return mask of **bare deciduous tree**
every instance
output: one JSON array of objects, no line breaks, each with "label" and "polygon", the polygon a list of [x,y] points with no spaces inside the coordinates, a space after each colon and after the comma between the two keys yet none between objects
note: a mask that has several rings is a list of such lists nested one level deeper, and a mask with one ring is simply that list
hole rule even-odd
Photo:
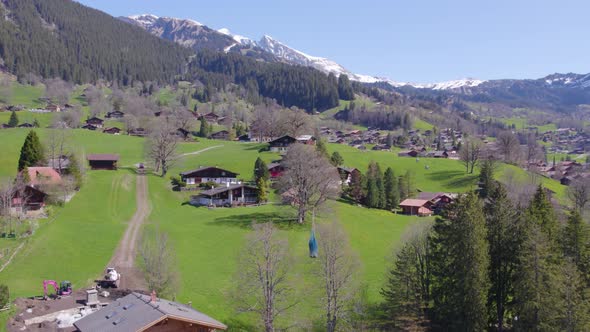
[{"label": "bare deciduous tree", "polygon": [[176,134],[176,129],[171,123],[166,120],[164,120],[152,129],[146,141],[146,155],[154,164],[154,168],[156,172],[161,171],[161,176],[164,177],[174,161],[177,159],[177,153],[178,137]]},{"label": "bare deciduous tree", "polygon": [[466,139],[463,143],[459,152],[461,162],[465,165],[467,173],[473,173],[474,169],[478,162],[480,158],[482,151],[482,142],[477,139]]},{"label": "bare deciduous tree", "polygon": [[504,157],[504,161],[509,162],[514,162],[516,161],[520,143],[518,139],[512,132],[508,131],[502,131],[497,137],[496,143]]},{"label": "bare deciduous tree", "polygon": [[294,144],[289,149],[284,158],[284,166],[286,170],[279,182],[279,186],[280,190],[283,194],[284,201],[291,204],[297,208],[297,217],[299,223],[304,223],[307,212],[311,210],[313,212],[328,200],[328,199],[338,197],[341,189],[340,182],[340,177],[336,168],[325,158],[316,151],[315,147],[309,145],[299,144]]},{"label": "bare deciduous tree", "polygon": [[348,237],[339,223],[335,222],[318,225],[319,244],[318,269],[318,274],[322,278],[325,294],[324,303],[326,322],[326,331],[331,332],[336,330],[339,321],[345,318],[350,303],[354,298],[357,286],[354,281],[354,277],[358,270],[360,265],[358,257],[351,249],[348,241]]},{"label": "bare deciduous tree", "polygon": [[584,210],[590,200],[590,179],[583,178],[577,179],[572,182],[568,188],[567,191],[568,196],[574,205],[573,208],[583,215]]},{"label": "bare deciduous tree", "polygon": [[312,133],[312,120],[311,116],[304,111],[293,106],[289,111],[282,112],[283,114],[283,127],[285,131],[284,134],[291,135],[292,137],[296,137],[303,134],[307,134]]},{"label": "bare deciduous tree", "polygon": [[149,289],[155,291],[163,297],[173,297],[176,292],[179,285],[179,278],[177,262],[174,250],[168,238],[168,234],[156,231],[152,238],[146,234],[143,235],[139,249],[142,264],[142,268],[145,280]]},{"label": "bare deciduous tree", "polygon": [[291,264],[288,252],[289,248],[287,239],[279,236],[278,232],[271,222],[260,224],[253,224],[254,232],[249,235],[245,249],[240,256],[238,264],[237,290],[236,299],[238,312],[254,312],[259,315],[265,331],[271,332],[276,330],[277,318],[296,305],[298,301],[292,297],[292,289],[288,281],[289,269]]},{"label": "bare deciduous tree", "polygon": [[12,98],[12,81],[8,75],[1,75],[0,78],[0,102],[4,103],[6,104],[10,102]]},{"label": "bare deciduous tree", "polygon": [[50,99],[53,101],[63,105],[68,102],[73,88],[70,84],[58,78],[53,79],[49,79],[45,80],[45,87],[46,85],[45,93],[45,97]]}]

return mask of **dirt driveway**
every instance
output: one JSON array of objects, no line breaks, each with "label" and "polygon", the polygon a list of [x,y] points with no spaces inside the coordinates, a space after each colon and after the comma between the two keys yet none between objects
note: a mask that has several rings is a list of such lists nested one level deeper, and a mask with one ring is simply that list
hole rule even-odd
[{"label": "dirt driveway", "polygon": [[135,259],[137,256],[137,248],[140,236],[141,226],[150,213],[150,207],[148,197],[148,192],[147,177],[142,175],[138,175],[136,183],[136,200],[137,210],[130,221],[123,237],[107,267],[114,267],[121,275],[121,279],[120,288],[124,289],[141,290],[146,290],[145,282],[142,274],[135,264]]}]

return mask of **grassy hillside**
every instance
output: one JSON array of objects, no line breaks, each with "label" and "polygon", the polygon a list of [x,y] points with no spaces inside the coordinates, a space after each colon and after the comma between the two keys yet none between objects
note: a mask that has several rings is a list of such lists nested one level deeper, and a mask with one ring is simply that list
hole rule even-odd
[{"label": "grassy hillside", "polygon": [[53,218],[42,220],[40,228],[27,242],[12,262],[0,275],[0,283],[8,284],[12,297],[39,295],[43,293],[42,282],[46,279],[72,281],[75,288],[84,288],[91,284],[93,280],[100,275],[108,262],[125,229],[126,222],[135,211],[135,176],[124,170],[115,172],[111,171],[101,171],[89,172],[86,184],[65,207],[57,209]]}]

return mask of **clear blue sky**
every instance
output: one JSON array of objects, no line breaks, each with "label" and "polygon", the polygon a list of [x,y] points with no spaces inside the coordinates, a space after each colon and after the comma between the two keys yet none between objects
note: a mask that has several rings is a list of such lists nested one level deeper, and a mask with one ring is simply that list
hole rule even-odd
[{"label": "clear blue sky", "polygon": [[556,72],[590,73],[590,1],[512,0],[481,1],[477,0],[381,0],[344,1],[310,0],[237,0],[233,1],[213,0],[80,0],[79,2],[104,11],[114,16],[150,13],[154,15],[193,19],[215,29],[228,28],[234,33],[258,40],[265,33],[292,47],[312,55],[330,58],[353,72],[386,77],[397,81],[430,82],[456,79],[468,77],[484,79],[505,78],[537,78]]}]

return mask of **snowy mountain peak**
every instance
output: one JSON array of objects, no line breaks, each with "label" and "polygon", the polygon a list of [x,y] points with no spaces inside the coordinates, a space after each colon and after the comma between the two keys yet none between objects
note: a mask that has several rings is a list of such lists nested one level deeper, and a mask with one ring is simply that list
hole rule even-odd
[{"label": "snowy mountain peak", "polygon": [[[231,33],[230,29],[225,28],[221,28],[223,29],[216,30],[220,33],[231,37],[239,44],[246,46],[255,46],[256,43],[252,40],[246,37],[239,35]],[[227,52],[229,49],[225,51]],[[234,46],[233,44],[232,47]]]},{"label": "snowy mountain peak", "polygon": [[150,25],[152,24],[159,19],[159,17],[151,14],[142,14],[138,15],[128,16],[130,17],[128,18],[142,25]]},{"label": "snowy mountain peak", "polygon": [[416,88],[420,88],[436,90],[449,90],[461,88],[466,87],[474,87],[479,85],[485,82],[484,80],[481,80],[469,78],[464,78],[466,79],[462,79],[442,82],[425,84],[413,84],[409,83],[408,85],[410,85]]}]

